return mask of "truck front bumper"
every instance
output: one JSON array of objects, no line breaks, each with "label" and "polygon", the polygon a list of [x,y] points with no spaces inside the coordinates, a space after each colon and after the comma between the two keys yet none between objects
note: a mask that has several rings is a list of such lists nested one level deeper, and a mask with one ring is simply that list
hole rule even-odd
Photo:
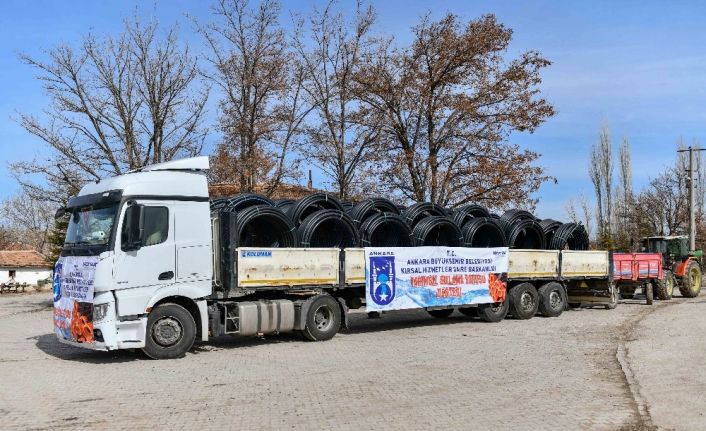
[{"label": "truck front bumper", "polygon": [[101,351],[105,351],[121,349],[142,348],[145,346],[145,338],[147,322],[147,317],[138,317],[128,320],[118,320],[116,310],[114,297],[111,292],[103,292],[96,294],[94,300],[95,306],[106,304],[107,308],[105,315],[100,321],[93,321],[94,342],[90,343],[83,343],[67,340],[58,335],[59,341],[65,344],[83,348]]}]

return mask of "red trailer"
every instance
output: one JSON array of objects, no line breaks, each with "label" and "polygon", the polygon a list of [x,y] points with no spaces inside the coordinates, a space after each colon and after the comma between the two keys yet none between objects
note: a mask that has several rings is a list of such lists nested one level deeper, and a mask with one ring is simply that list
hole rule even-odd
[{"label": "red trailer", "polygon": [[662,255],[658,253],[613,253],[613,267],[615,285],[619,289],[620,295],[623,299],[633,299],[636,289],[643,288],[647,300],[647,304],[652,304],[654,293],[654,285],[664,280],[664,271],[662,263]]}]

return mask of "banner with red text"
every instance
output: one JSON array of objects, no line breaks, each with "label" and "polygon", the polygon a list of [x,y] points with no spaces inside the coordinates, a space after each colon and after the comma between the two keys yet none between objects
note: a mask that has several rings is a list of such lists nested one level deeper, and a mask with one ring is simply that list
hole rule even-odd
[{"label": "banner with red text", "polygon": [[53,278],[54,313],[54,326],[55,332],[59,337],[71,341],[85,343],[90,343],[94,342],[93,333],[93,308],[95,268],[99,257],[83,256],[66,256],[60,257],[55,266]]},{"label": "banner with red text", "polygon": [[460,306],[464,305],[503,302],[506,294],[509,248],[422,247],[389,248],[385,247],[365,248],[366,274],[366,311],[381,311],[446,306]]}]

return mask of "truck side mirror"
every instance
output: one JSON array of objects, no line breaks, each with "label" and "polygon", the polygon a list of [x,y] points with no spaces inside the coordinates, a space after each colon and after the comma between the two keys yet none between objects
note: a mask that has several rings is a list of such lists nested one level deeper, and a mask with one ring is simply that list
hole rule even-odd
[{"label": "truck side mirror", "polygon": [[57,220],[64,217],[67,213],[66,208],[64,207],[59,207],[61,208],[57,209],[54,216],[55,220]]},{"label": "truck side mirror", "polygon": [[125,219],[126,226],[125,227],[126,231],[125,242],[122,247],[123,250],[128,251],[132,251],[140,249],[143,243],[144,235],[144,205],[133,204],[127,207]]}]

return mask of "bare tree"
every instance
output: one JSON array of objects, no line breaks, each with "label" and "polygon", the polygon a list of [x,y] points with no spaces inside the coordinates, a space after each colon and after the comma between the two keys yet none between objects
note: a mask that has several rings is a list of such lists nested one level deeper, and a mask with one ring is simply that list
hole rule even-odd
[{"label": "bare tree", "polygon": [[[11,164],[13,171],[27,193],[34,199],[44,199],[59,203],[65,201],[68,195],[76,193],[85,182],[123,173],[155,162],[199,154],[206,131],[201,126],[208,90],[199,85],[196,58],[177,39],[177,28],[171,27],[164,36],[158,35],[158,25],[154,22],[144,25],[135,20],[125,22],[123,33],[116,37],[87,35],[78,48],[63,44],[48,51],[46,62],[23,54],[20,58],[39,72],[39,78],[51,102],[45,113],[46,121],[32,114],[21,114],[19,120],[23,127],[46,144],[47,150],[41,158]],[[43,183],[34,183],[27,179],[30,174],[41,174]]]},{"label": "bare tree", "polygon": [[4,200],[0,206],[0,217],[4,222],[4,226],[8,235],[8,239],[12,237],[12,242],[19,242],[45,254],[48,250],[48,237],[50,230],[53,225],[53,216],[52,205],[49,201],[39,200],[25,196],[17,196]]},{"label": "bare tree", "polygon": [[629,142],[627,138],[623,138],[619,150],[619,186],[616,193],[616,210],[614,213],[615,218],[614,222],[617,248],[628,251],[633,248],[635,232],[633,221],[634,196],[633,192],[632,179],[631,154]]},{"label": "bare tree", "polygon": [[589,238],[592,238],[593,231],[592,218],[593,210],[589,201],[587,197],[582,193],[581,193],[579,197],[579,204],[580,206],[585,228]]},{"label": "bare tree", "polygon": [[430,200],[444,205],[455,206],[469,202],[483,202],[492,208],[513,205],[534,206],[530,195],[547,179],[542,168],[534,164],[539,154],[505,143],[512,131],[533,131],[555,111],[539,94],[540,71],[551,63],[536,52],[526,52],[508,62],[505,57],[513,32],[495,20],[493,14],[462,24],[456,15],[449,14],[438,22],[426,17],[413,29],[414,39],[410,47],[394,49],[391,43],[383,43],[378,51],[370,53],[363,68],[356,78],[360,88],[360,94],[370,113],[383,119],[379,152],[380,159],[372,173],[389,193],[417,201]]},{"label": "bare tree", "polygon": [[649,187],[642,191],[637,198],[637,207],[635,221],[639,228],[640,236],[685,234],[687,228],[688,218],[688,202],[685,191],[686,187],[686,180],[676,167],[670,167],[650,182]]},{"label": "bare tree", "polygon": [[591,220],[593,217],[593,209],[592,209],[589,201],[583,193],[580,193],[577,200],[573,198],[571,198],[566,202],[565,207],[569,220],[574,223],[580,223],[584,226],[590,239],[592,236],[592,225]]},{"label": "bare tree", "polygon": [[221,0],[212,8],[218,22],[197,25],[209,48],[212,70],[206,74],[224,94],[220,104],[220,127],[225,139],[218,146],[212,181],[236,181],[243,192],[257,190],[269,194],[286,178],[298,176],[298,160],[292,156],[291,147],[296,141],[301,124],[311,108],[304,105],[302,86],[304,71],[291,53],[283,30],[279,22],[280,4],[274,0],[265,0],[252,8],[246,0]]},{"label": "bare tree", "polygon": [[601,165],[600,160],[601,154],[598,146],[594,145],[591,150],[591,155],[589,165],[589,176],[593,185],[596,198],[596,217],[598,229],[598,237],[602,236],[602,228],[604,219],[604,215],[603,211],[604,207],[604,197],[603,178],[600,167]]},{"label": "bare tree", "polygon": [[348,199],[352,188],[360,186],[361,167],[369,158],[371,150],[377,139],[379,128],[374,116],[363,117],[364,108],[358,100],[355,92],[354,77],[358,70],[365,51],[371,46],[369,34],[375,19],[373,8],[357,2],[353,23],[347,23],[342,13],[333,10],[334,2],[330,1],[322,11],[315,9],[309,18],[308,30],[302,20],[297,21],[294,43],[297,54],[303,65],[306,77],[304,89],[309,103],[314,109],[314,118],[304,130],[308,140],[301,150],[308,159],[315,162],[334,183],[340,198]]},{"label": "bare tree", "polygon": [[594,186],[597,201],[596,210],[598,242],[602,247],[613,248],[613,242],[611,225],[613,221],[613,160],[609,126],[605,123],[601,128],[599,136],[599,142],[592,147],[589,169],[589,175]]}]

